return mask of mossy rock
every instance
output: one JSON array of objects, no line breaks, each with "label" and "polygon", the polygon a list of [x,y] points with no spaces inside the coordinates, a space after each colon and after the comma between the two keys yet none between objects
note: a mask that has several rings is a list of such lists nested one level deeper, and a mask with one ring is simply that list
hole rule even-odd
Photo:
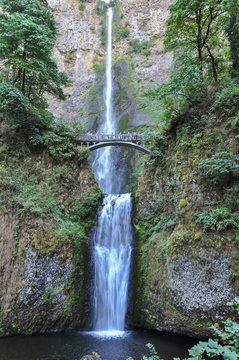
[{"label": "mossy rock", "polygon": [[187,205],[187,200],[183,199],[181,199],[179,203],[179,205],[180,209],[185,208]]},{"label": "mossy rock", "polygon": [[183,248],[194,238],[194,234],[190,231],[182,230],[177,230],[179,231],[174,231],[170,236],[167,242],[167,255],[170,257],[175,257],[173,256],[180,252],[182,248]]},{"label": "mossy rock", "polygon": [[120,119],[117,127],[118,132],[123,132],[126,128],[127,130],[128,122],[128,114],[124,114]]}]

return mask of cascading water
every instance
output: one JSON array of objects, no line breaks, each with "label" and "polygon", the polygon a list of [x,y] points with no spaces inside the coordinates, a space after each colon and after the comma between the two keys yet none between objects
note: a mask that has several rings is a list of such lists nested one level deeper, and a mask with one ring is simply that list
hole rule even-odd
[{"label": "cascading water", "polygon": [[[132,203],[130,194],[115,194],[115,189],[120,189],[120,178],[117,179],[117,185],[114,181],[115,177],[112,170],[114,162],[114,153],[111,147],[107,147],[102,150],[98,150],[92,164],[92,168],[102,190],[106,194],[104,198],[102,208],[98,214],[98,220],[94,232],[93,238],[95,271],[94,272],[94,310],[93,331],[120,331],[124,330],[125,318],[127,306],[127,292],[129,276],[132,246],[132,232],[131,219]],[[99,129],[100,132],[109,133],[115,132],[116,127],[114,118],[112,114],[112,24],[114,9],[110,7],[107,12],[107,51],[106,74],[105,101],[105,120],[103,125]]]},{"label": "cascading water", "polygon": [[[107,47],[106,70],[106,84],[104,93],[105,111],[105,120],[103,124],[99,127],[98,131],[101,133],[105,133],[110,134],[115,132],[115,120],[112,114],[112,53],[112,23],[114,10],[111,6],[107,12]],[[104,193],[112,193],[115,186],[114,185],[112,167],[113,169],[112,149],[110,146],[98,151],[97,152],[92,163],[92,168],[100,187]]]},{"label": "cascading water", "polygon": [[109,133],[115,131],[115,126],[112,116],[112,22],[113,18],[114,10],[111,6],[107,12],[107,50],[106,71],[106,77],[105,98],[105,104],[106,110],[105,123],[103,128],[104,132]]},{"label": "cascading water", "polygon": [[129,277],[129,273],[131,253],[132,234],[131,223],[131,199],[130,194],[123,194],[121,195],[109,195],[104,198],[103,207],[99,217],[98,226],[95,232],[94,237],[95,280],[95,284],[94,303],[95,307],[94,320],[94,329],[97,331],[106,330],[110,331],[115,330],[123,330],[125,320],[127,296],[127,289]]}]

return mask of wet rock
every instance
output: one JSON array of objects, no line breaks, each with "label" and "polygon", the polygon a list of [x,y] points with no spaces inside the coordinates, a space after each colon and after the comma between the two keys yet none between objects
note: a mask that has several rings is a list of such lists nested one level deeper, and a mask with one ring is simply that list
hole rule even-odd
[{"label": "wet rock", "polygon": [[96,352],[92,352],[92,355],[85,355],[79,360],[102,360],[100,355]]}]

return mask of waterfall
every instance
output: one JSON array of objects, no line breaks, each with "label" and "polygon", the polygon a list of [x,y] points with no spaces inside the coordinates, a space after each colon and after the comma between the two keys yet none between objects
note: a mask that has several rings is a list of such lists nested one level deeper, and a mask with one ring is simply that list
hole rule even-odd
[{"label": "waterfall", "polygon": [[123,194],[121,195],[109,195],[105,197],[101,213],[99,214],[98,225],[93,238],[94,244],[95,276],[94,309],[94,329],[98,331],[106,330],[110,331],[115,330],[124,330],[127,299],[127,289],[129,277],[129,273],[131,253],[132,234],[131,223],[131,199],[130,194]]},{"label": "waterfall", "polygon": [[[100,187],[105,194],[101,210],[98,213],[97,221],[92,235],[94,264],[94,307],[93,330],[101,332],[104,331],[120,331],[124,330],[125,318],[127,306],[127,294],[130,266],[132,247],[132,227],[131,222],[132,200],[130,194],[116,194],[116,189],[120,189],[120,185],[121,181],[120,176],[114,173],[114,158],[118,153],[113,151],[111,146],[97,151],[92,163],[92,168]],[[107,49],[106,72],[106,83],[104,95],[105,101],[105,121],[99,129],[100,132],[108,133],[115,132],[116,129],[115,120],[112,114],[112,96],[113,92],[112,85],[112,25],[114,10],[111,6],[107,12]]]},{"label": "waterfall", "polygon": [[[112,133],[115,129],[115,123],[114,119],[112,115],[112,71],[112,25],[114,10],[114,8],[110,7],[107,12],[107,46],[106,69],[106,84],[104,92],[105,112],[105,120],[98,130],[102,133]],[[112,151],[112,147],[108,147],[98,150],[93,156],[92,167],[93,171],[98,182],[100,187],[104,193],[112,193],[114,188],[114,175],[112,171],[113,166]]]},{"label": "waterfall", "polygon": [[103,129],[105,133],[111,133],[116,130],[115,129],[114,122],[112,118],[112,22],[113,18],[114,10],[111,6],[107,12],[107,49],[106,70],[106,77],[105,98],[105,106],[106,110],[105,117],[105,122],[104,127]]}]

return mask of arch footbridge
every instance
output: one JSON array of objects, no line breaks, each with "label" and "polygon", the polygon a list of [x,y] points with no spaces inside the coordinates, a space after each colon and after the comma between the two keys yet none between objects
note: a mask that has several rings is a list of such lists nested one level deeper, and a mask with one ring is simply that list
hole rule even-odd
[{"label": "arch footbridge", "polygon": [[85,146],[91,151],[93,151],[103,147],[110,146],[125,146],[130,147],[143,152],[147,154],[150,154],[150,150],[144,146],[143,145],[143,135],[139,134],[140,135],[122,134],[118,134],[114,135],[110,134],[104,134],[100,135],[96,134],[85,134],[83,135],[79,134],[76,138],[77,144],[78,142],[81,146]]}]

